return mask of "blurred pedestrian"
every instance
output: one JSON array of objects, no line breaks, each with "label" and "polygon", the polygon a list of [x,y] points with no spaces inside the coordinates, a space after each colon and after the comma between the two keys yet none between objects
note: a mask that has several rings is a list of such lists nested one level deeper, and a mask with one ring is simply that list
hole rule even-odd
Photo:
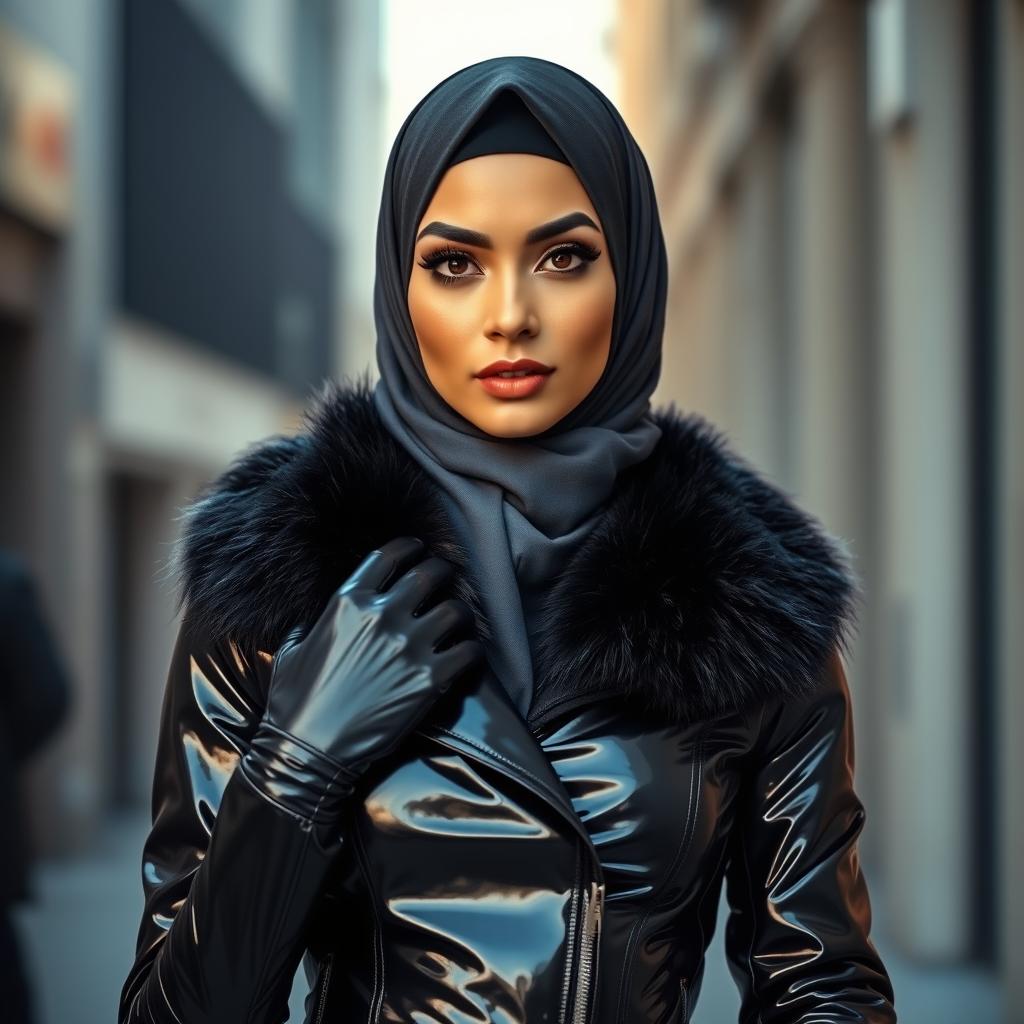
[{"label": "blurred pedestrian", "polygon": [[29,876],[31,849],[28,839],[28,823],[20,792],[20,771],[54,734],[67,715],[71,697],[68,673],[40,606],[32,578],[24,562],[12,552],[0,548],[0,818],[6,835],[0,846],[0,1006],[7,1024],[27,1024],[35,1020],[30,979],[11,912],[16,904],[34,899]]}]

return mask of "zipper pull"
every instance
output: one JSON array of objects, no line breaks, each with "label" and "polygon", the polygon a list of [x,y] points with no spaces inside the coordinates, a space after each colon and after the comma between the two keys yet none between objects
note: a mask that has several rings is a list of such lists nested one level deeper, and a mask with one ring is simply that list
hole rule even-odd
[{"label": "zipper pull", "polygon": [[596,936],[600,931],[605,889],[605,884],[591,881],[590,898],[588,903],[587,926],[587,934]]}]

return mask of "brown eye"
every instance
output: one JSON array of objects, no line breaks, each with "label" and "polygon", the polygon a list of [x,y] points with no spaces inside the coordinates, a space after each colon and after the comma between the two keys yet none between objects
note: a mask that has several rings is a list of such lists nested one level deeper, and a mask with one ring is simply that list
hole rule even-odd
[{"label": "brown eye", "polygon": [[444,248],[428,254],[421,260],[419,265],[425,269],[430,271],[433,279],[439,283],[446,285],[450,285],[482,275],[468,272],[469,268],[476,266],[475,261],[463,251]]},{"label": "brown eye", "polygon": [[460,276],[468,267],[468,261],[463,257],[453,257],[446,260],[446,265],[449,272],[454,276]]},{"label": "brown eye", "polygon": [[541,261],[539,267],[549,266],[555,275],[574,275],[583,272],[588,264],[597,259],[601,251],[593,247],[577,241],[559,247],[546,254]]}]

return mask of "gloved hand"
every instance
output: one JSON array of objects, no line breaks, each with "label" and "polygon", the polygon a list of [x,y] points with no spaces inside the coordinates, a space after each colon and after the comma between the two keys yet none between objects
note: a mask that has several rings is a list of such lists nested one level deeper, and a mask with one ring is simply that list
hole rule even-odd
[{"label": "gloved hand", "polygon": [[331,820],[337,815],[361,775],[377,760],[392,752],[452,683],[465,678],[484,663],[483,647],[473,634],[473,616],[466,603],[454,597],[434,603],[431,599],[455,572],[449,562],[436,556],[422,558],[426,546],[416,537],[398,537],[371,552],[334,594],[307,636],[301,626],[291,631],[274,658],[265,713],[239,766],[261,794],[308,822]]}]

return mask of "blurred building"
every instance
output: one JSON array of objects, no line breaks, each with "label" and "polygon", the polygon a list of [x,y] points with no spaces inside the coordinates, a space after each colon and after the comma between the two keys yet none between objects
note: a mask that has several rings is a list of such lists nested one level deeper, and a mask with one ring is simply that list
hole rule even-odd
[{"label": "blurred building", "polygon": [[857,779],[869,811],[860,849],[879,910],[903,952],[923,963],[987,963],[1002,972],[1011,1020],[1024,1020],[1024,907],[1019,866],[1024,858],[1024,774],[1019,744],[1024,731],[1024,695],[1018,678],[1024,657],[1024,465],[1020,457],[1024,387],[1024,4],[1017,0],[621,0],[619,37],[622,109],[652,165],[667,237],[672,286],[661,397],[705,413],[727,430],[742,451],[803,500],[848,544],[867,588],[859,639],[850,669],[856,709]]},{"label": "blurred building", "polygon": [[172,586],[165,573],[180,507],[239,450],[270,433],[293,429],[310,389],[325,377],[366,364],[370,292],[365,286],[365,262],[373,263],[380,113],[376,4],[327,0],[0,0],[0,411],[6,444],[0,447],[0,541],[28,556],[76,678],[76,717],[34,767],[29,784],[39,851],[53,853],[84,847],[106,810],[119,805],[148,806],[160,702],[175,627]]}]

